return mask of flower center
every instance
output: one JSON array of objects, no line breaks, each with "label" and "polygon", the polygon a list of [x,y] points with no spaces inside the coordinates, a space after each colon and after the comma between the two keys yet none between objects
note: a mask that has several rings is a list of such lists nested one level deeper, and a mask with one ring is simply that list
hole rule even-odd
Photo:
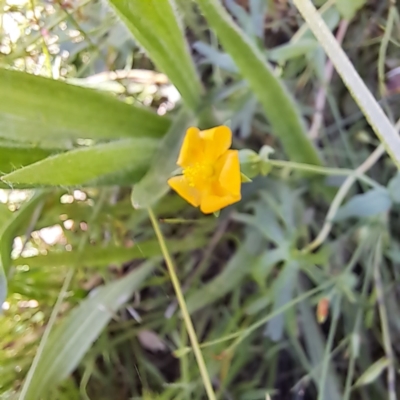
[{"label": "flower center", "polygon": [[196,163],[188,167],[184,168],[183,173],[184,177],[186,178],[188,182],[191,187],[201,188],[211,182],[214,174],[214,169],[212,165],[208,163]]}]

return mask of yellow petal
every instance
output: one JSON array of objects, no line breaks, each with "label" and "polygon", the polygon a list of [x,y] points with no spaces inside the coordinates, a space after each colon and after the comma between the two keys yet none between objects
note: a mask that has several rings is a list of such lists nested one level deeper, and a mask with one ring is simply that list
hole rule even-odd
[{"label": "yellow petal", "polygon": [[240,197],[241,184],[240,163],[239,158],[239,154],[237,150],[228,150],[218,161],[217,168],[217,172],[219,175],[218,181],[221,187],[227,191],[231,195]]},{"label": "yellow petal", "polygon": [[209,162],[214,162],[229,149],[232,143],[232,133],[230,129],[226,126],[219,126],[214,128],[200,132],[200,136],[204,141],[204,159]]},{"label": "yellow petal", "polygon": [[184,138],[178,159],[177,164],[183,168],[200,161],[203,157],[204,147],[204,140],[200,136],[200,130],[195,127],[189,127]]},{"label": "yellow petal", "polygon": [[240,200],[240,195],[238,196],[226,195],[228,196],[219,196],[212,194],[206,194],[202,196],[200,208],[203,213],[208,214],[218,211],[227,206],[237,202]]},{"label": "yellow petal", "polygon": [[168,182],[169,186],[175,191],[184,199],[193,206],[198,207],[200,204],[201,195],[199,191],[195,188],[190,186],[184,176],[176,176],[169,179]]}]

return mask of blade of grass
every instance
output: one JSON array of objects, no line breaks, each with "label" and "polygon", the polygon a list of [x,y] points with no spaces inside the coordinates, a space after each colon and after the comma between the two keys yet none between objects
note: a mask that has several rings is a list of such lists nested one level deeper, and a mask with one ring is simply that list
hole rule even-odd
[{"label": "blade of grass", "polygon": [[[32,365],[31,372],[22,389],[19,400],[34,400],[39,398],[51,388],[64,379],[74,370],[83,356],[115,313],[129,298],[154,268],[153,263],[147,263],[121,279],[101,287],[90,297],[85,300],[67,317],[62,322],[49,336],[42,347],[36,363]],[[62,300],[74,270],[72,268],[66,277],[64,287],[58,298]],[[60,307],[60,302],[56,302],[55,311]]]},{"label": "blade of grass", "polygon": [[138,138],[136,139],[125,139],[112,142],[74,150],[62,153],[42,160],[5,175],[0,179],[9,184],[27,184],[35,187],[40,185],[57,186],[74,186],[83,184],[111,174],[119,171],[128,170],[133,170],[136,174],[136,179],[140,178],[146,170],[155,151],[157,146],[157,141],[149,138]]},{"label": "blade of grass", "polygon": [[276,76],[272,68],[265,60],[261,53],[235,24],[220,2],[216,0],[196,0],[199,6],[211,26],[215,31],[225,50],[229,53],[246,80],[263,106],[266,115],[271,123],[274,134],[279,137],[286,152],[291,160],[319,165],[320,160],[316,150],[307,137],[305,125],[294,101],[282,83]]},{"label": "blade of grass", "polygon": [[[40,268],[62,266],[70,267],[77,266],[86,266],[92,268],[103,268],[110,265],[119,265],[129,260],[137,259],[159,257],[161,254],[158,241],[154,240],[147,240],[138,243],[131,248],[111,245],[104,247],[87,248],[83,255],[76,250],[61,252],[49,252],[48,254],[29,257],[20,257],[12,261],[12,265],[16,266],[21,265],[28,265],[31,269]],[[193,237],[185,239],[171,239],[167,241],[168,247],[172,253],[178,252],[182,249],[189,251],[202,248],[206,244],[207,240],[206,236],[198,235],[198,237]]]},{"label": "blade of grass", "polygon": [[324,390],[326,383],[328,379],[328,373],[331,367],[331,354],[333,347],[334,342],[334,338],[336,333],[340,315],[341,296],[339,295],[335,300],[333,306],[332,318],[327,341],[324,352],[322,362],[321,370],[321,374],[319,382],[318,395],[318,400],[324,400]]},{"label": "blade of grass", "polygon": [[[66,317],[54,331],[54,325],[76,268],[70,268],[67,274],[34,359],[26,378],[20,394],[19,400],[35,400],[40,398],[68,376],[76,367],[89,348],[98,337],[113,315],[124,303],[128,301],[134,292],[155,267],[154,262],[149,260],[123,278],[98,288]],[[107,198],[109,191],[103,191],[90,217],[89,224],[96,220]],[[78,245],[78,252],[83,255],[89,236],[89,231],[85,231]]]},{"label": "blade of grass", "polygon": [[12,262],[11,253],[15,236],[21,232],[22,233],[24,228],[28,225],[32,218],[32,215],[41,203],[46,193],[42,192],[36,194],[21,206],[19,210],[13,213],[6,213],[3,217],[1,222],[0,237],[0,309],[7,296],[8,285],[7,278],[10,278],[10,269]]},{"label": "blade of grass", "polygon": [[374,279],[376,295],[381,325],[383,342],[384,349],[386,354],[388,374],[387,375],[387,388],[389,400],[397,400],[396,389],[396,383],[395,360],[389,325],[389,320],[384,298],[384,289],[380,270],[382,266],[382,235],[380,235],[376,246],[374,264]]},{"label": "blade of grass", "polygon": [[365,117],[380,140],[386,151],[391,157],[399,169],[400,167],[400,137],[395,129],[357,72],[345,53],[328,28],[310,0],[292,0],[331,60],[340,76],[363,113]]},{"label": "blade of grass", "polygon": [[[324,391],[319,396],[325,400],[341,400],[342,398],[339,387],[338,377],[334,369],[329,367],[329,358],[326,357],[324,362],[324,348],[326,349],[326,344],[323,335],[316,322],[310,306],[309,302],[305,301],[300,303],[299,307],[299,311],[302,318],[304,331],[303,337],[307,351],[309,355],[310,361],[313,367],[323,362],[323,364],[328,363],[326,367],[328,369],[325,373],[325,384],[323,388],[320,388]],[[324,367],[316,370],[312,377],[316,385],[318,385],[322,378],[321,374],[324,369]],[[302,287],[303,285],[299,284],[300,291],[307,293]]]},{"label": "blade of grass", "polygon": [[36,143],[48,142],[57,147],[61,144],[78,138],[97,139],[131,137],[161,137],[169,127],[170,121],[144,108],[135,107],[121,102],[107,94],[45,78],[28,74],[23,72],[0,69],[0,98],[8,100],[0,102],[0,136],[13,140]]},{"label": "blade of grass", "polygon": [[181,94],[184,101],[190,109],[195,110],[200,104],[203,92],[203,89],[187,46],[176,10],[176,6],[174,0],[132,0],[128,1],[122,0],[110,0],[110,2],[133,35],[138,42],[142,45],[158,68],[165,73]]}]

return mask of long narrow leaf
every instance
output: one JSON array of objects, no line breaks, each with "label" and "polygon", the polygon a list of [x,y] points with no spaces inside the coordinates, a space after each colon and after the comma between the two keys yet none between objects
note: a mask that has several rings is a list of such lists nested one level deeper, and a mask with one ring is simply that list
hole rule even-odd
[{"label": "long narrow leaf", "polygon": [[279,137],[290,159],[300,162],[315,164],[320,164],[319,156],[306,135],[305,125],[293,100],[281,81],[275,76],[273,71],[260,52],[246,37],[235,24],[218,0],[196,0],[210,25],[215,31],[225,49],[229,53],[239,69],[264,107],[265,112],[272,126],[274,134]]},{"label": "long narrow leaf", "polygon": [[[129,248],[118,246],[114,246],[87,248],[83,254],[77,251],[51,252],[45,255],[41,255],[29,257],[20,257],[13,261],[13,265],[27,265],[32,268],[63,266],[71,267],[76,266],[95,267],[97,268],[112,265],[118,265],[130,260],[137,259],[151,258],[161,256],[162,254],[157,240],[148,240]],[[173,253],[184,250],[185,252],[201,248],[207,241],[206,237],[192,237],[185,239],[174,240],[172,239],[167,241],[168,249]]]},{"label": "long narrow leaf", "polygon": [[69,375],[75,369],[82,358],[118,309],[129,300],[133,293],[142,283],[155,267],[152,263],[147,263],[124,278],[97,289],[93,295],[85,300],[65,318],[57,328],[51,333],[49,340],[45,346],[28,387],[23,388],[25,396],[19,400],[35,400],[41,398],[48,398],[45,394]]},{"label": "long narrow leaf", "polygon": [[40,148],[31,146],[22,146],[4,145],[0,144],[0,174],[4,174],[10,172],[14,170],[33,163],[43,159],[49,156],[58,150],[44,149]]},{"label": "long narrow leaf", "polygon": [[10,216],[7,221],[3,223],[0,229],[0,306],[4,302],[7,292],[7,282],[6,275],[11,265],[12,260],[11,255],[12,247],[15,236],[23,227],[29,224],[33,212],[46,195],[46,192],[40,192],[35,195],[29,200],[21,206],[21,208]]},{"label": "long narrow leaf", "polygon": [[37,143],[48,141],[59,146],[61,141],[68,144],[68,140],[79,138],[90,138],[95,139],[133,137],[161,137],[169,127],[169,121],[146,109],[131,106],[103,93],[90,89],[75,86],[61,82],[21,72],[0,69],[0,137],[21,141]]},{"label": "long narrow leaf", "polygon": [[337,71],[354,99],[359,106],[374,131],[395,163],[400,169],[400,136],[391,123],[359,75],[343,50],[328,28],[310,0],[293,0],[296,6],[331,60]]},{"label": "long narrow leaf", "polygon": [[126,139],[71,151],[50,157],[12,172],[2,177],[3,181],[9,184],[27,184],[33,187],[45,185],[52,186],[74,186],[83,184],[122,170],[132,170],[136,173],[136,177],[140,178],[146,170],[157,146],[157,141],[153,139],[137,138],[139,139]]},{"label": "long narrow leaf", "polygon": [[132,33],[136,40],[142,45],[156,65],[160,70],[167,74],[172,83],[176,86],[187,106],[193,110],[199,106],[202,95],[202,89],[201,84],[188,50],[181,27],[178,20],[178,16],[175,11],[176,7],[173,0],[132,0],[128,1],[124,0],[110,0],[118,14]]}]

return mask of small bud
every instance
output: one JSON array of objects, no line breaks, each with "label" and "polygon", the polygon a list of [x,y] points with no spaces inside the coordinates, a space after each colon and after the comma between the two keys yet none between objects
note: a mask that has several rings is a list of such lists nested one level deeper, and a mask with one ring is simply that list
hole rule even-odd
[{"label": "small bud", "polygon": [[244,175],[248,178],[252,178],[257,176],[260,172],[260,159],[259,155],[255,152],[249,149],[243,149],[239,151],[239,155],[240,165],[242,175]]},{"label": "small bud", "polygon": [[317,315],[317,320],[319,324],[323,324],[326,320],[329,314],[329,303],[330,303],[328,298],[322,298],[319,302],[317,308],[316,317]]}]

